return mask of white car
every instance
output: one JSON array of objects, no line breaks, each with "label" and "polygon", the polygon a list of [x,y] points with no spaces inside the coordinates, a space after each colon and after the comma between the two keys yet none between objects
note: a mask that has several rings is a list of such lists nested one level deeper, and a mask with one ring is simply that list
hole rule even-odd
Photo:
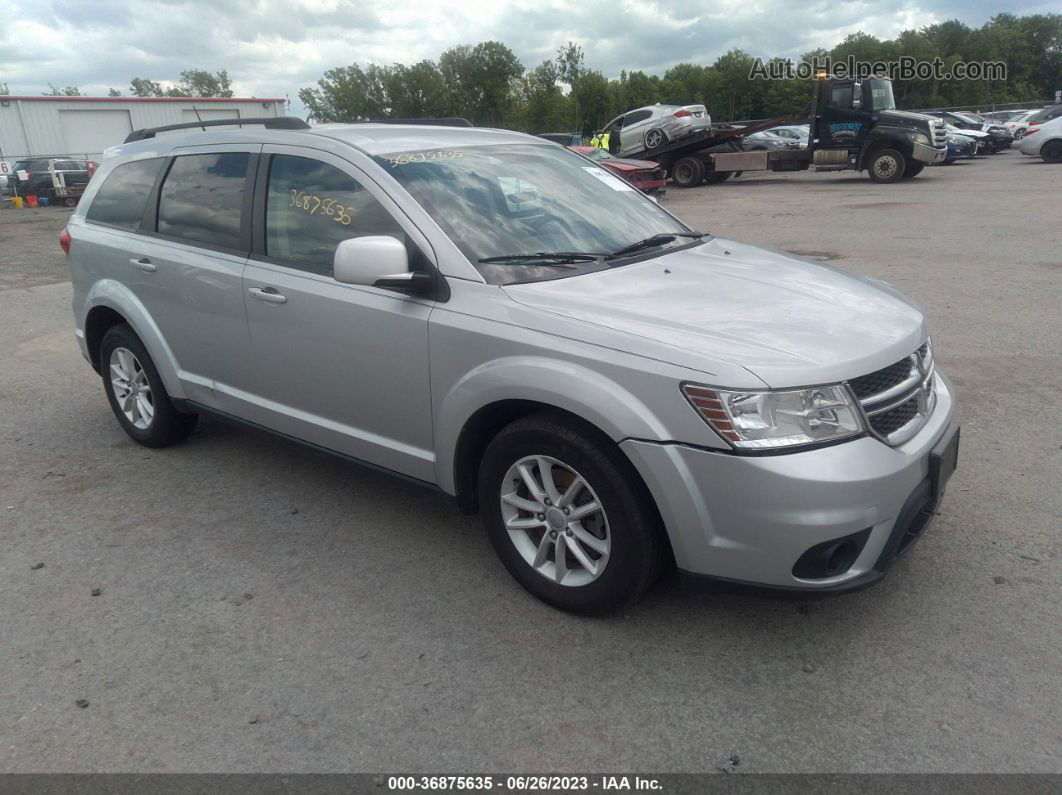
[{"label": "white car", "polygon": [[1039,155],[1046,163],[1062,163],[1062,115],[1052,120],[1028,129],[1023,137],[1019,146],[1019,150],[1022,154],[1033,156]]},{"label": "white car", "polygon": [[989,116],[1010,131],[1016,140],[1020,140],[1024,135],[1029,126],[1029,120],[1035,115],[1041,112],[1042,109],[1034,109],[1012,112],[1009,111]]},{"label": "white car", "polygon": [[[668,143],[697,132],[711,129],[711,118],[705,106],[697,104],[679,106],[658,104],[632,110],[613,119],[604,127],[602,133],[611,136],[609,150],[620,156],[627,156],[645,151],[653,151]],[[612,139],[618,135],[620,143],[617,149]]]}]

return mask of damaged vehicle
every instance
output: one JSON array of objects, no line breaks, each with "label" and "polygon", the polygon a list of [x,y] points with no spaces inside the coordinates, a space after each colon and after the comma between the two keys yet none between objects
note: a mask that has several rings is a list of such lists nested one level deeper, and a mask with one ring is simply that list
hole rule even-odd
[{"label": "damaged vehicle", "polygon": [[[930,524],[957,463],[959,439],[954,389],[939,370],[925,314],[883,282],[697,231],[622,180],[564,148],[535,137],[500,130],[365,123],[312,128],[297,119],[241,119],[241,130],[214,131],[225,119],[137,131],[108,154],[59,240],[70,261],[75,335],[123,432],[142,445],[161,448],[186,438],[202,413],[272,432],[450,494],[464,511],[479,515],[501,561],[525,589],[558,609],[589,613],[617,610],[639,598],[666,568],[675,567],[689,584],[810,597],[858,590],[878,581]],[[448,576],[473,578],[480,559],[471,554]],[[406,535],[441,533],[427,520]]]}]

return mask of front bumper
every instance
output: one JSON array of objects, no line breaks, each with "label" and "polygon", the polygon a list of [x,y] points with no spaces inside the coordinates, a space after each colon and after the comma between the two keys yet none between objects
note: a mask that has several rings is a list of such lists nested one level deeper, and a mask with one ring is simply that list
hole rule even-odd
[{"label": "front bumper", "polygon": [[[895,449],[869,437],[800,453],[766,456],[741,456],[682,445],[626,440],[621,445],[642,476],[655,499],[667,529],[678,566],[688,580],[710,579],[712,583],[777,592],[832,593],[857,590],[878,581],[899,552],[921,533],[936,510],[941,495],[932,493],[931,452],[947,436],[957,414],[952,389],[938,372],[936,409],[918,434]],[[801,580],[792,572],[797,562],[810,547],[867,530],[865,545],[849,568],[834,577]]]},{"label": "front bumper", "polygon": [[926,163],[935,163],[943,161],[947,156],[947,147],[937,148],[924,144],[915,142],[912,146],[912,155],[914,159]]}]

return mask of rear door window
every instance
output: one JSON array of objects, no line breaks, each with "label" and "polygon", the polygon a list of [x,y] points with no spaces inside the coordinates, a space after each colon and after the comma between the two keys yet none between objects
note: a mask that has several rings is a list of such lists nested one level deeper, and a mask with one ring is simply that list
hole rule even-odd
[{"label": "rear door window", "polygon": [[159,196],[157,231],[161,234],[187,241],[221,248],[242,249],[242,214],[250,155],[244,151],[177,156],[162,184]]},{"label": "rear door window", "polygon": [[88,209],[86,216],[87,221],[135,231],[139,229],[147,200],[156,180],[164,158],[154,158],[126,163],[118,166],[107,176]]}]

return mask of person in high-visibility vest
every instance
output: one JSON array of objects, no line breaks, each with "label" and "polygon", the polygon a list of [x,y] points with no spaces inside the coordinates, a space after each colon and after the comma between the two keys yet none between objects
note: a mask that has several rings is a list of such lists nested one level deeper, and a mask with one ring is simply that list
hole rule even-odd
[{"label": "person in high-visibility vest", "polygon": [[596,148],[600,148],[608,150],[609,146],[610,133],[606,132],[603,133],[599,132],[591,138],[590,145]]}]

